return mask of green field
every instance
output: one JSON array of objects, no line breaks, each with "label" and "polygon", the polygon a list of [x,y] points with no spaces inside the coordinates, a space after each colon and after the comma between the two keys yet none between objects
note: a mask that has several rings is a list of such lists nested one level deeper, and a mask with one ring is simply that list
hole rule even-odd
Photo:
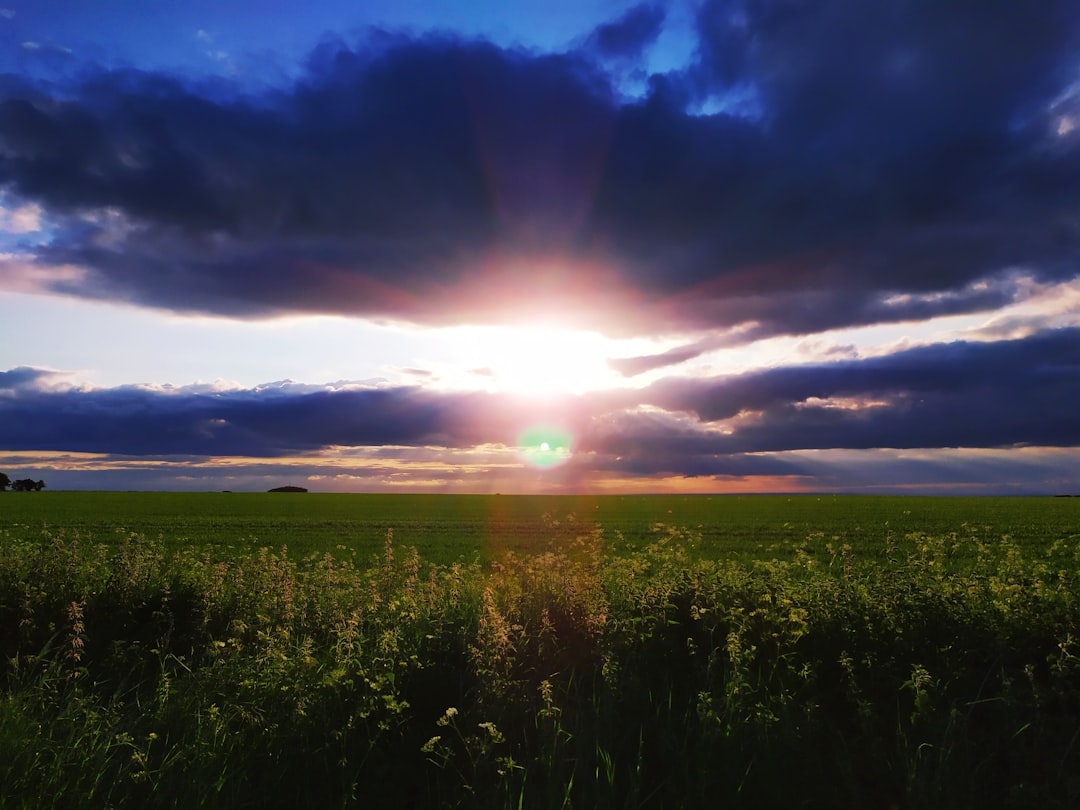
[{"label": "green field", "polygon": [[1074,808],[1080,805],[1080,498],[975,499],[862,497],[571,497],[97,493],[0,493],[0,808],[295,807],[640,808],[872,807],[877,808]]},{"label": "green field", "polygon": [[1036,547],[1080,536],[1080,498],[958,498],[865,496],[610,496],[398,495],[230,493],[125,493],[43,492],[0,495],[0,533],[26,538],[42,531],[76,533],[86,541],[111,544],[133,533],[174,543],[245,551],[262,546],[278,549],[285,544],[297,557],[324,551],[353,554],[360,561],[380,552],[388,529],[393,529],[398,543],[418,548],[423,558],[433,562],[488,560],[508,550],[521,552],[600,527],[611,548],[645,546],[654,536],[657,523],[689,530],[701,536],[700,554],[717,560],[729,556],[784,557],[809,541],[843,540],[862,552],[879,547],[887,535],[970,533],[991,537],[1008,536],[1023,547]]}]

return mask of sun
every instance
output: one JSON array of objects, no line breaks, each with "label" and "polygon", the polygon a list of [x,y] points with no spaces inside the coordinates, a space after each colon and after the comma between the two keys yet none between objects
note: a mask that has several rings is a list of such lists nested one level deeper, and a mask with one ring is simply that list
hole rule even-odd
[{"label": "sun", "polygon": [[619,343],[596,332],[535,324],[512,326],[461,327],[443,333],[442,350],[457,357],[457,369],[439,370],[440,383],[458,390],[485,390],[492,393],[509,395],[501,401],[511,412],[506,414],[509,424],[518,423],[506,444],[514,450],[522,463],[538,471],[561,467],[571,461],[575,450],[576,440],[572,416],[574,409],[571,399],[594,390],[614,388],[622,384],[622,379],[607,361],[621,353]]},{"label": "sun", "polygon": [[613,355],[612,342],[598,333],[557,327],[524,326],[509,328],[491,328],[477,358],[480,362],[475,371],[478,376],[486,377],[489,387],[506,392],[527,395],[580,394],[590,390],[611,387],[619,383],[619,378],[606,361]]},{"label": "sun", "polygon": [[621,374],[612,359],[656,353],[658,344],[650,338],[606,335],[600,332],[554,323],[534,322],[514,325],[477,325],[444,327],[423,338],[430,344],[424,349],[426,356],[412,359],[411,364],[428,377],[433,387],[458,391],[483,391],[531,398],[551,399],[635,386],[636,382]]}]

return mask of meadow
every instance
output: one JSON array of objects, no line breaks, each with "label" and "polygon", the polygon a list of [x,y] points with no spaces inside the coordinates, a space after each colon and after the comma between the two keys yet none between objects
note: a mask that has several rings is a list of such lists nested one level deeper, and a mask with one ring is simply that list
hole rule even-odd
[{"label": "meadow", "polygon": [[827,496],[643,497],[390,496],[43,492],[0,495],[0,800],[3,807],[825,807],[1073,807],[1080,803],[1080,498],[979,499]]}]

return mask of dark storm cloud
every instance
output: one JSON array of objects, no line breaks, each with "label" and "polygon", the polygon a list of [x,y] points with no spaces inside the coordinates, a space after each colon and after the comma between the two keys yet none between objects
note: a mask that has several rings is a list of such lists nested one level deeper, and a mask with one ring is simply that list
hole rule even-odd
[{"label": "dark storm cloud", "polygon": [[670,475],[689,477],[723,476],[736,477],[801,475],[799,464],[770,455],[750,455],[731,453],[729,437],[706,431],[700,423],[669,413],[644,413],[631,411],[603,414],[595,419],[576,449],[596,456],[588,463],[592,468],[636,477]]},{"label": "dark storm cloud", "polygon": [[[295,311],[348,313],[435,323],[511,320],[541,305],[594,327],[632,331],[744,327],[738,339],[995,308],[1022,297],[1024,276],[1047,281],[1075,278],[1080,254],[1074,195],[1080,184],[1080,131],[1058,135],[1063,94],[1076,78],[1080,11],[1067,2],[954,3],[748,2],[707,2],[700,11],[697,61],[680,73],[651,77],[645,98],[622,100],[593,54],[632,54],[654,39],[664,18],[658,6],[642,6],[595,32],[581,50],[542,55],[444,36],[373,35],[351,48],[331,39],[314,51],[300,80],[259,96],[134,70],[92,72],[75,87],[33,86],[9,77],[0,82],[0,182],[17,201],[40,203],[50,223],[50,241],[33,250],[37,264],[81,267],[87,275],[50,282],[57,291],[173,309],[252,317]],[[722,110],[740,110],[738,99],[751,99],[755,114],[690,115],[703,102]]]},{"label": "dark storm cloud", "polygon": [[1080,446],[1080,421],[1076,417],[1076,402],[1080,400],[1080,329],[1063,329],[1045,332],[1026,339],[991,343],[957,343],[924,347],[872,359],[770,369],[717,380],[662,380],[645,391],[642,400],[672,411],[690,412],[705,422],[732,421],[730,436],[716,438],[718,447],[728,452],[767,451],[819,448],[862,448],[999,447],[1020,444],[1055,446]]},{"label": "dark storm cloud", "polygon": [[517,432],[532,422],[558,420],[579,431],[584,417],[580,400],[572,398],[559,402],[557,411],[545,403],[529,403],[513,396],[478,393],[436,393],[413,387],[344,390],[322,389],[313,386],[275,385],[231,392],[190,389],[159,390],[135,387],[57,391],[26,389],[0,399],[0,446],[8,450],[42,450],[149,455],[182,454],[193,456],[276,456],[308,452],[337,445],[358,446],[403,445],[461,448],[489,442],[512,444]]},{"label": "dark storm cloud", "polygon": [[1036,4],[1012,0],[989,3],[956,2],[940,3],[909,0],[885,4],[866,3],[859,0],[708,0],[700,7],[701,54],[698,69],[714,91],[739,83],[752,85],[771,124],[817,140],[817,146],[855,156],[866,150],[887,161],[923,147],[951,143],[957,146],[991,147],[1002,134],[1061,91],[1063,84],[1076,80],[1074,59],[1066,58],[1077,44],[1077,9],[1070,0],[1051,0]]}]

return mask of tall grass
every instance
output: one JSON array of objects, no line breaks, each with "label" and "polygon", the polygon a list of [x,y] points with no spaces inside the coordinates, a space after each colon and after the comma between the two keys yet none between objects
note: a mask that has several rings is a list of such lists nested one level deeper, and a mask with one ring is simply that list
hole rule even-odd
[{"label": "tall grass", "polygon": [[699,559],[693,533],[657,524],[651,543],[639,551],[614,555],[597,529],[526,554],[507,554],[489,564],[430,565],[388,535],[380,559],[361,566],[323,553],[295,559],[285,547],[216,559],[208,549],[175,549],[137,535],[109,548],[58,533],[6,543],[0,551],[0,652],[4,653],[0,705],[0,788],[3,807],[293,807],[297,806],[594,807],[1071,807],[1080,802],[1080,549],[1065,539],[1038,551],[970,530],[943,536],[886,537],[879,551],[859,556],[840,541],[812,535],[785,549],[781,560],[737,562]]}]

